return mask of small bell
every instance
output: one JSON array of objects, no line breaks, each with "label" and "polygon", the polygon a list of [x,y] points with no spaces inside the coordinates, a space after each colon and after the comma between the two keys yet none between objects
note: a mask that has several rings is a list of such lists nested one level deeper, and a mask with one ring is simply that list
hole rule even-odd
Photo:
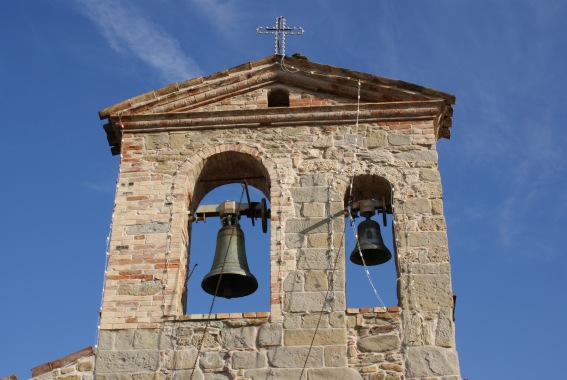
[{"label": "small bell", "polygon": [[[358,227],[358,242],[351,254],[350,259],[354,264],[372,266],[382,264],[390,260],[392,256],[392,254],[384,244],[379,225],[376,221],[371,220],[368,215],[365,220],[360,223]],[[364,258],[364,264],[362,259],[362,258]]]}]

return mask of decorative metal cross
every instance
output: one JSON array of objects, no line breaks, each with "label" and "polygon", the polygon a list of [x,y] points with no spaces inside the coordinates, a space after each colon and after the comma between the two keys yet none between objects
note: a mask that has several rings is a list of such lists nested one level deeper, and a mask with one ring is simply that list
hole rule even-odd
[{"label": "decorative metal cross", "polygon": [[285,55],[285,38],[286,34],[295,35],[300,35],[304,33],[304,29],[301,27],[286,27],[286,19],[282,16],[280,16],[275,19],[275,27],[258,27],[256,30],[258,34],[271,34],[275,35],[275,55]]}]

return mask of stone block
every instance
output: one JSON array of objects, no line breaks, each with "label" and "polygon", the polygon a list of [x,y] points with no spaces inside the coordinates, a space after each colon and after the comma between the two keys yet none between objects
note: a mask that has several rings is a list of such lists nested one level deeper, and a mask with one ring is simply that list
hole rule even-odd
[{"label": "stone block", "polygon": [[252,326],[246,326],[246,327],[227,329],[222,330],[221,334],[223,342],[223,346],[227,349],[242,348],[254,348],[257,336],[257,331],[256,327]]},{"label": "stone block", "polygon": [[176,370],[192,369],[196,365],[197,351],[196,347],[192,347],[187,349],[181,350],[172,350],[166,351],[164,365],[167,369]]},{"label": "stone block", "polygon": [[101,351],[97,353],[96,364],[96,368],[97,374],[133,372],[156,371],[159,367],[160,363],[160,354],[158,350],[142,350],[137,351]]},{"label": "stone block", "polygon": [[396,335],[370,335],[360,339],[357,343],[357,347],[360,352],[386,352],[395,351],[399,349],[401,345],[400,338]]},{"label": "stone block", "polygon": [[338,194],[329,194],[329,188],[326,186],[313,186],[309,187],[297,187],[289,189],[293,202],[298,203],[306,203],[321,202],[325,203],[329,201],[330,196],[334,195],[339,198]]},{"label": "stone block", "polygon": [[439,182],[440,180],[440,174],[438,170],[432,169],[421,169],[419,173],[419,178],[424,181],[431,182]]},{"label": "stone block", "polygon": [[425,247],[444,246],[448,245],[447,237],[447,233],[445,231],[439,232],[428,231],[426,232],[407,232],[407,242],[410,247]]},{"label": "stone block", "polygon": [[282,324],[267,324],[262,326],[261,326],[258,332],[258,346],[262,347],[277,346],[281,345],[282,339]]},{"label": "stone block", "polygon": [[309,234],[338,232],[344,228],[344,221],[340,218],[335,218],[331,221],[327,218],[289,218],[285,224],[285,234],[292,233]]},{"label": "stone block", "polygon": [[225,365],[225,361],[222,354],[217,351],[211,351],[209,352],[202,352],[200,356],[199,361],[200,367],[206,370],[222,370]]},{"label": "stone block", "polygon": [[301,248],[305,246],[307,240],[306,235],[301,234],[297,233],[289,233],[285,234],[285,246],[290,249]]},{"label": "stone block", "polygon": [[293,292],[285,295],[284,304],[284,310],[290,312],[309,312],[332,311],[337,311],[343,309],[345,304],[344,296],[345,296],[343,292],[330,292],[330,297],[325,300],[325,293],[303,293]]},{"label": "stone block", "polygon": [[280,380],[299,379],[301,375],[302,371],[301,369],[273,368],[269,368],[267,369],[254,369],[246,370],[245,374],[245,378],[249,378],[252,380]]},{"label": "stone block", "polygon": [[349,380],[363,380],[362,376],[355,370],[351,368],[309,368],[307,371],[308,374],[307,377],[310,380],[328,380],[332,379]]},{"label": "stone block", "polygon": [[389,144],[395,146],[406,145],[410,145],[411,143],[411,138],[409,135],[401,134],[389,134],[388,136],[388,140]]},{"label": "stone block", "polygon": [[326,291],[328,288],[328,280],[326,272],[313,270],[314,271],[306,271],[304,274],[305,281],[304,290],[307,292],[315,292]]},{"label": "stone block", "polygon": [[132,329],[127,329],[123,330],[116,331],[115,338],[114,349],[119,351],[124,350],[129,350],[133,349],[134,334],[136,330]]},{"label": "stone block", "polygon": [[454,330],[452,318],[452,309],[448,308],[443,308],[445,309],[440,310],[437,322],[435,333],[435,345],[448,348],[454,347]]},{"label": "stone block", "polygon": [[136,349],[168,349],[173,348],[173,345],[171,337],[165,334],[159,329],[137,329],[134,334],[133,347]]},{"label": "stone block", "polygon": [[320,346],[331,345],[346,344],[346,329],[330,329],[318,328],[316,335],[314,329],[284,330],[284,346],[309,346],[312,341],[314,345]]},{"label": "stone block", "polygon": [[174,379],[177,380],[205,380],[204,375],[202,371],[198,368],[194,369],[196,370],[191,369],[189,370],[185,370],[177,371],[176,370]]},{"label": "stone block", "polygon": [[98,341],[98,345],[97,349],[100,350],[112,350],[114,347],[114,342],[116,334],[116,332],[115,331],[105,330],[100,330],[99,332]]},{"label": "stone block", "polygon": [[452,293],[450,279],[450,275],[402,275],[402,290],[400,293],[400,299],[403,310],[436,310],[445,307],[452,307],[453,303]]},{"label": "stone block", "polygon": [[437,163],[438,159],[437,151],[425,150],[423,151],[414,151],[402,152],[395,155],[395,158],[398,160],[410,162],[414,162]]},{"label": "stone block", "polygon": [[302,271],[293,271],[288,274],[284,280],[283,289],[285,291],[299,292],[303,290],[303,286],[304,280]]},{"label": "stone block", "polygon": [[[304,270],[332,270],[335,262],[335,255],[339,254],[342,256],[343,253],[338,250],[310,248],[308,249],[298,249],[297,254],[297,268]],[[338,269],[340,270],[344,269],[344,258],[338,258]]]},{"label": "stone block", "polygon": [[267,363],[267,359],[264,353],[259,352],[239,351],[235,351],[232,356],[232,369],[245,369],[262,368],[266,367]]},{"label": "stone block", "polygon": [[319,367],[323,366],[323,347],[312,347],[308,358],[309,347],[276,347],[268,350],[267,355],[270,365],[277,368],[303,368],[307,357],[307,367]]},{"label": "stone block", "polygon": [[324,363],[326,367],[347,367],[347,348],[344,344],[339,346],[328,346],[324,348]]},{"label": "stone block", "polygon": [[372,149],[380,147],[385,147],[387,144],[387,134],[385,131],[379,130],[371,130],[368,132],[367,139],[367,148]]},{"label": "stone block", "polygon": [[410,198],[401,204],[401,212],[407,214],[431,214],[431,201],[427,198]]},{"label": "stone block", "polygon": [[123,284],[119,286],[118,291],[118,295],[125,295],[140,296],[153,295],[161,291],[163,287],[162,281],[146,281],[136,284]]},{"label": "stone block", "polygon": [[460,374],[457,355],[455,350],[451,349],[436,347],[410,347],[407,349],[406,364],[406,376],[409,378],[417,378],[439,376],[457,376]]},{"label": "stone block", "polygon": [[321,202],[317,203],[304,203],[302,206],[301,212],[301,216],[306,217],[324,217],[325,215],[325,203]]},{"label": "stone block", "polygon": [[318,326],[321,328],[329,328],[329,313],[314,313],[312,314],[306,314],[301,317],[302,321],[301,326],[303,328],[315,328]]},{"label": "stone block", "polygon": [[140,235],[169,232],[168,231],[170,227],[169,224],[151,221],[144,224],[134,225],[126,227],[126,235]]},{"label": "stone block", "polygon": [[317,187],[327,186],[328,184],[327,180],[328,176],[326,173],[315,173],[311,174],[305,174],[300,177],[300,181],[299,182],[301,187],[312,187],[319,186]]},{"label": "stone block", "polygon": [[443,215],[443,203],[442,199],[433,199],[431,200],[432,210],[432,214],[435,215]]}]

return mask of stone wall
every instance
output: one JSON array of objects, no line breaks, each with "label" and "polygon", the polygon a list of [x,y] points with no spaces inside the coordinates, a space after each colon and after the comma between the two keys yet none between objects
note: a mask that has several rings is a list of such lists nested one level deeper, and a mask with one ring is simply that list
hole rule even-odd
[{"label": "stone wall", "polygon": [[[447,235],[442,203],[442,187],[437,165],[436,140],[447,127],[450,97],[416,86],[349,72],[347,79],[342,71],[309,63],[296,63],[334,73],[330,80],[306,71],[280,72],[268,59],[139,97],[101,113],[109,118],[110,143],[122,149],[95,369],[96,380],[121,378],[206,379],[348,379],[387,380],[404,379],[460,379],[452,316],[453,304]],[[265,313],[215,314],[211,320],[202,315],[185,315],[186,275],[191,253],[191,219],[204,196],[216,186],[235,181],[226,178],[249,178],[249,184],[261,190],[271,203],[270,250],[270,307]],[[345,209],[351,200],[380,199],[393,215],[394,252],[398,281],[398,305],[386,308],[347,309],[345,295]],[[267,94],[274,89],[289,92],[289,107],[267,108]],[[366,81],[358,90],[369,103],[356,104],[356,76]]]},{"label": "stone wall", "polygon": [[[307,360],[305,374],[308,379],[328,378],[337,379],[360,379],[362,374],[368,379],[401,379],[404,367],[401,338],[400,314],[398,308],[349,309],[346,319],[344,313],[304,314],[283,323],[270,323],[266,312],[253,315],[214,315],[211,321],[200,316],[188,316],[181,320],[165,324],[159,329],[106,330],[101,333],[97,362],[97,380],[114,379],[124,373],[139,379],[183,379],[192,377],[194,379],[291,379],[299,377]],[[317,326],[330,333],[316,334],[315,330]],[[197,349],[200,345],[201,353],[198,358]],[[314,338],[314,345],[310,349],[310,343]]]}]

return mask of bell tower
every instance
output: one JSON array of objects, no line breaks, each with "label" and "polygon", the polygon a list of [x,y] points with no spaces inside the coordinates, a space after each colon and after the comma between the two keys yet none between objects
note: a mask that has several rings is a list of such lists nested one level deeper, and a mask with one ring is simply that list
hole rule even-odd
[{"label": "bell tower", "polygon": [[[94,371],[98,380],[114,379],[118,376],[169,379],[461,379],[454,337],[453,302],[448,246],[435,141],[449,137],[454,96],[401,81],[277,55],[140,95],[100,111],[112,153],[121,156]],[[259,286],[270,288],[270,304],[265,311],[229,313],[194,314],[186,305],[192,242],[200,238],[191,232],[195,221],[207,217],[222,220],[213,267],[205,278],[196,280],[212,297],[245,298]],[[395,260],[398,304],[347,308],[345,275],[347,259],[363,268]],[[254,218],[270,237],[270,250],[260,253],[270,260],[268,283],[259,282],[247,267],[244,238],[237,224],[242,217]],[[220,204],[206,205],[201,201],[213,188],[230,183],[243,183],[259,189],[265,199],[233,199]],[[356,246],[346,247],[345,226],[353,220],[358,224]],[[394,234],[393,247],[383,243],[383,234]],[[388,217],[393,225],[379,228]]]}]

